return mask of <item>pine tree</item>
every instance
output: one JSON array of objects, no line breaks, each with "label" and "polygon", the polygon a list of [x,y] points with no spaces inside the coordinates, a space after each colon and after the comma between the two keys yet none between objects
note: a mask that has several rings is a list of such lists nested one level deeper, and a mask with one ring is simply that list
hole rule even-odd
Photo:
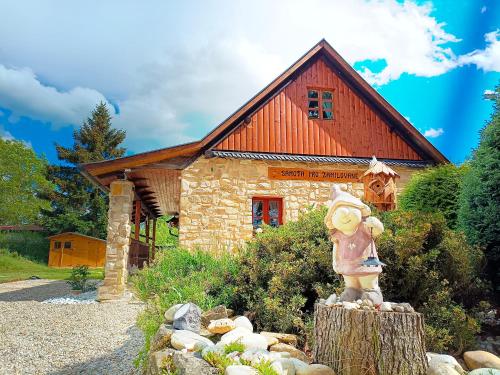
[{"label": "pine tree", "polygon": [[57,187],[49,198],[52,202],[52,212],[45,212],[44,224],[50,231],[55,233],[67,231],[73,231],[105,239],[107,222],[107,208],[108,204],[106,196],[79,173],[78,164],[110,159],[123,156],[126,148],[120,147],[126,136],[125,131],[112,128],[111,122],[112,118],[105,104],[101,102],[92,112],[91,116],[84,122],[80,129],[73,131],[74,145],[69,149],[56,143],[56,148],[59,160],[63,161],[65,165],[51,166],[48,173],[50,179]]},{"label": "pine tree", "polygon": [[490,98],[494,100],[494,110],[490,120],[481,132],[479,147],[474,151],[470,163],[470,169],[463,180],[458,217],[459,228],[463,230],[471,243],[480,245],[484,247],[487,260],[487,271],[498,293],[500,293],[500,172],[500,85],[495,90],[496,94]]}]

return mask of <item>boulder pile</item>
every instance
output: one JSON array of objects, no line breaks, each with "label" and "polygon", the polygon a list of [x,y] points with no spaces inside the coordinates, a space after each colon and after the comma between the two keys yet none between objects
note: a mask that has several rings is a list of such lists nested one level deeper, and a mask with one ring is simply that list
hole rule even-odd
[{"label": "boulder pile", "polygon": [[[252,323],[246,316],[234,316],[234,312],[222,305],[204,312],[194,303],[174,305],[164,313],[165,320],[151,340],[149,361],[146,374],[151,375],[174,373],[180,375],[188,374],[207,375],[256,375],[260,374],[277,375],[336,375],[332,369],[322,364],[311,364],[311,358],[298,348],[298,337],[290,334],[263,331],[256,333]],[[470,351],[464,353],[463,359],[444,354],[427,353],[428,365],[427,375],[500,375],[500,358],[495,354],[485,351]],[[348,309],[375,310],[386,312],[413,313],[413,309],[409,304],[385,302],[378,306],[373,306],[370,301],[341,302],[333,295],[323,302],[330,306],[340,307]]]},{"label": "boulder pile", "polygon": [[204,312],[193,303],[173,305],[164,314],[165,320],[151,340],[147,374],[154,375],[167,373],[209,375],[215,374],[236,375],[256,375],[260,374],[287,375],[335,375],[334,371],[327,366],[311,363],[311,358],[298,348],[298,339],[296,335],[263,331],[259,333],[255,332],[252,322],[246,316],[235,316],[233,311],[222,306]]}]

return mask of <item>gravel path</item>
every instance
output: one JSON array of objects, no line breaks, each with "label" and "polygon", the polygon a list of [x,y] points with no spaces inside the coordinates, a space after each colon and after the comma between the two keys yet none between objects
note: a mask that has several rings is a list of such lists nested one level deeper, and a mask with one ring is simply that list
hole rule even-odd
[{"label": "gravel path", "polygon": [[127,302],[91,304],[46,304],[38,302],[42,294],[46,298],[60,297],[68,293],[62,284],[56,281],[35,280],[23,282],[24,288],[17,288],[20,284],[14,285],[0,284],[0,374],[49,374],[53,375],[72,374],[139,374],[132,363],[143,344],[143,335],[135,325],[137,314],[144,306]]}]

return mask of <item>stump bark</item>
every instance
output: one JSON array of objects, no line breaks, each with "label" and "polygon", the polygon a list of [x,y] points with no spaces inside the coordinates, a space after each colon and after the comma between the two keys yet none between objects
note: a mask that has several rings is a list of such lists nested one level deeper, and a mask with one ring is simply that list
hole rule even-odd
[{"label": "stump bark", "polygon": [[313,352],[314,362],[330,366],[337,375],[425,375],[427,367],[424,333],[423,315],[415,313],[381,312],[370,310],[350,310],[339,307],[332,307],[317,303],[315,307],[314,322],[315,343]]}]

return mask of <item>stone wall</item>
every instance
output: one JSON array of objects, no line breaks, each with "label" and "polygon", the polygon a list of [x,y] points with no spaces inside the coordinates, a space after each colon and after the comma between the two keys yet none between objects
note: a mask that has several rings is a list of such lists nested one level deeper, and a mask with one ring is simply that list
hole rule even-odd
[{"label": "stone wall", "polygon": [[[351,170],[356,169],[364,172],[369,167],[365,165],[357,165],[314,163],[281,162],[201,157],[182,172],[180,207],[180,230],[179,237],[180,245],[191,249],[198,248],[215,252],[222,251],[233,251],[253,236],[252,217],[252,196],[278,196],[283,198],[283,221],[296,220],[301,212],[311,206],[325,204],[329,199],[332,186],[332,182],[321,182],[289,180],[268,180],[268,167],[290,167],[312,169],[342,169]],[[414,168],[392,167],[402,176],[398,182],[398,190],[402,189],[413,172],[418,170]],[[362,196],[363,183],[345,183],[343,188]]]},{"label": "stone wall", "polygon": [[130,239],[131,223],[131,216],[134,193],[134,184],[129,181],[118,180],[111,183],[109,197],[108,223],[107,240],[105,263],[105,277],[103,285],[98,289],[98,300],[113,300],[122,298],[128,275],[127,269]]}]

